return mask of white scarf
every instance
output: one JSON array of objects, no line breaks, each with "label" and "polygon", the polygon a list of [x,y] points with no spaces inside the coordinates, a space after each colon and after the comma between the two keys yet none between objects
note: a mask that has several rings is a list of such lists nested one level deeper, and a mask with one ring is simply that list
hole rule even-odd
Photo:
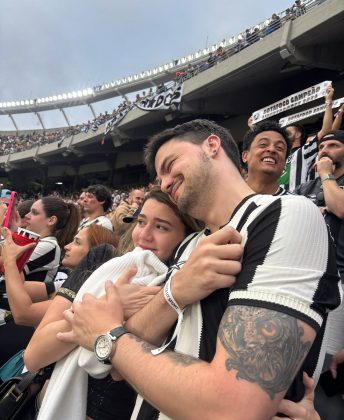
[{"label": "white scarf", "polygon": [[[85,420],[86,412],[88,377],[87,373],[96,378],[106,377],[112,366],[100,363],[95,357],[93,352],[78,347],[57,362],[52,375],[39,412],[38,420],[59,420],[64,419]],[[104,264],[96,270],[92,274],[82,286],[76,296],[75,301],[81,301],[83,296],[86,292],[99,297],[105,294],[104,284],[108,279],[115,283],[124,270],[130,267],[137,266],[137,273],[130,283],[153,286],[163,283],[168,268],[150,251],[137,248],[135,250],[120,257],[114,258]]]}]

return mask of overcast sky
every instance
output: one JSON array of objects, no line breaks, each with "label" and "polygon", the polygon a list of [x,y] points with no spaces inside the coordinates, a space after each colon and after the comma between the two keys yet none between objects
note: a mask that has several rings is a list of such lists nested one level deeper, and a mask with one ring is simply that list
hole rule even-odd
[{"label": "overcast sky", "polygon": [[[273,12],[280,12],[293,4],[293,0],[177,0],[173,1],[155,0],[0,0],[0,101],[27,99],[52,95],[93,86],[160,65],[213,44],[238,33],[270,17]],[[20,129],[39,127],[31,115],[15,115],[16,120]],[[48,127],[52,124],[63,125],[62,117],[57,112],[43,112],[43,119]],[[68,108],[67,112],[73,124],[90,118],[85,108],[82,112]],[[8,116],[0,116],[0,130],[14,129]],[[112,102],[95,104],[96,112],[113,109]]]}]

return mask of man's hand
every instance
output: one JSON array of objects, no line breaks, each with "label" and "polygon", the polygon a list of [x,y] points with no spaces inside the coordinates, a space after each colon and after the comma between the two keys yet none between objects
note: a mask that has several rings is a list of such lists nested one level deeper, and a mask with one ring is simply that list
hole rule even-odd
[{"label": "man's hand", "polygon": [[314,380],[311,378],[304,372],[303,375],[303,382],[305,386],[305,394],[303,398],[300,402],[296,403],[291,401],[286,400],[282,400],[278,408],[278,412],[284,414],[286,417],[280,417],[274,416],[272,420],[287,420],[291,419],[296,420],[321,420],[319,415],[314,408]]},{"label": "man's hand", "polygon": [[123,325],[123,311],[120,298],[115,285],[109,280],[105,285],[106,293],[105,297],[98,299],[90,294],[85,294],[81,302],[74,302],[71,309],[64,311],[64,317],[71,325],[72,331],[64,333],[58,333],[57,338],[64,342],[77,344],[89,350],[93,350],[95,341],[98,336],[118,326]]},{"label": "man's hand", "polygon": [[330,366],[330,368],[333,378],[336,379],[337,375],[337,366],[342,363],[344,362],[344,348],[342,349],[333,355]]},{"label": "man's hand", "polygon": [[315,163],[315,169],[317,173],[318,171],[319,176],[321,177],[327,174],[333,174],[334,170],[334,165],[332,159],[326,156],[322,157]]},{"label": "man's hand", "polygon": [[203,239],[192,252],[187,261],[180,271],[173,276],[171,284],[171,289],[173,297],[181,308],[198,301],[204,298],[219,288],[231,287],[235,281],[235,277],[241,270],[241,259],[243,252],[243,248],[241,245],[241,236],[236,230],[231,227],[225,227]]},{"label": "man's hand", "polygon": [[254,121],[252,116],[250,116],[247,122],[247,124],[250,130],[253,130],[255,127]]},{"label": "man's hand", "polygon": [[332,84],[331,84],[327,86],[325,93],[325,101],[332,101],[334,93],[334,87],[333,89]]},{"label": "man's hand", "polygon": [[118,291],[121,301],[124,313],[125,320],[129,319],[133,315],[151,301],[152,298],[161,290],[161,286],[145,286],[134,284],[129,284],[130,279],[137,273],[137,269],[133,267],[128,269],[124,271],[118,279],[116,283],[116,287]]}]

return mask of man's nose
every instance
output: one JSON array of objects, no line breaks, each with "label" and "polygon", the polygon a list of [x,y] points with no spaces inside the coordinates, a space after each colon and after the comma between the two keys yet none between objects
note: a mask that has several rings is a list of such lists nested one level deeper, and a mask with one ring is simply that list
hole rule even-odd
[{"label": "man's nose", "polygon": [[276,148],[274,144],[268,144],[267,148],[265,149],[271,153],[275,153],[276,152]]},{"label": "man's nose", "polygon": [[166,176],[161,178],[161,182],[160,187],[163,192],[168,194],[170,191],[171,187],[173,183],[173,179],[170,177]]}]

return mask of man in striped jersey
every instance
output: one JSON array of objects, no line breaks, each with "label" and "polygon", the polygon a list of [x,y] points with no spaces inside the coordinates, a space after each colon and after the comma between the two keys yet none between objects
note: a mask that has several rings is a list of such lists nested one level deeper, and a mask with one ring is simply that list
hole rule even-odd
[{"label": "man in striped jersey", "polygon": [[291,124],[286,127],[292,146],[291,152],[287,159],[284,171],[280,178],[278,183],[291,191],[304,182],[314,179],[314,171],[312,167],[315,162],[315,159],[318,152],[318,140],[324,136],[332,127],[333,116],[332,109],[332,102],[334,91],[332,85],[329,85],[326,90],[325,97],[325,109],[322,126],[320,130],[315,136],[307,138],[306,132],[302,126],[298,124]]},{"label": "man in striped jersey", "polygon": [[[252,420],[269,419],[277,412],[280,401],[286,394],[295,399],[302,397],[302,371],[306,370],[311,375],[315,373],[327,311],[339,305],[338,271],[335,264],[333,247],[321,214],[311,202],[303,197],[256,195],[241,177],[239,151],[228,130],[206,120],[195,120],[165,131],[152,138],[147,147],[145,156],[148,169],[156,171],[162,190],[167,192],[180,209],[203,221],[208,228],[188,238],[177,253],[177,260],[170,270],[165,288],[138,315],[140,321],[125,324],[136,334],[126,334],[120,300],[115,287],[108,284],[106,299],[98,300],[87,296],[82,303],[73,304],[73,311],[66,312],[66,319],[72,323],[73,332],[59,334],[59,338],[92,349],[96,341],[95,353],[98,358],[111,363],[146,400],[135,408],[133,418],[142,419],[239,419]],[[174,351],[159,351],[138,336],[145,337],[148,342],[157,342],[164,329],[173,322],[183,310],[183,320],[175,334]],[[232,289],[215,290],[228,284],[228,276],[233,273],[233,263],[228,257],[238,239],[239,231],[244,251],[241,270]],[[111,345],[99,348],[105,341]]]}]

